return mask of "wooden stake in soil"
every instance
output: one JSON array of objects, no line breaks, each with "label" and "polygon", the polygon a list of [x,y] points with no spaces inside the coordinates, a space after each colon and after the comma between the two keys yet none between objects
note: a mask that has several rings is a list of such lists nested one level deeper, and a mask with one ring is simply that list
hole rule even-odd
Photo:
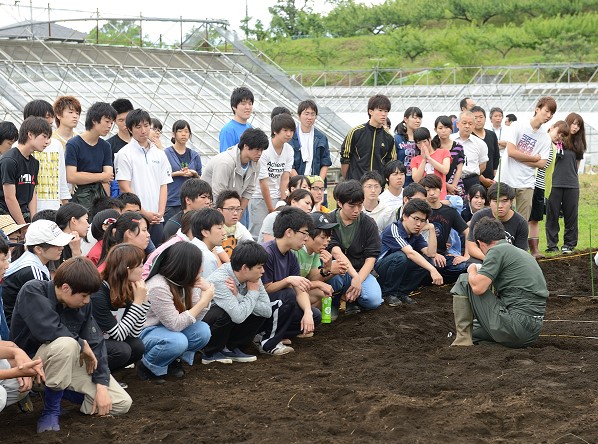
[{"label": "wooden stake in soil", "polygon": [[589,239],[590,247],[589,251],[590,265],[590,275],[591,281],[592,297],[595,297],[594,276],[594,266],[592,252],[592,225],[590,222],[589,227]]}]

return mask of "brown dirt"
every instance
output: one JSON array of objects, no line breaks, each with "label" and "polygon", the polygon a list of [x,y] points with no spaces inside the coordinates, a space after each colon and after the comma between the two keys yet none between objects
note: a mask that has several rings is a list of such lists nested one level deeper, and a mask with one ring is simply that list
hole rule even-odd
[{"label": "brown dirt", "polygon": [[[369,313],[341,318],[331,325],[323,326],[313,339],[295,340],[296,352],[283,357],[260,356],[257,363],[247,364],[193,366],[183,380],[158,386],[138,381],[130,369],[117,373],[117,379],[127,382],[135,404],[128,415],[116,418],[87,417],[73,411],[61,417],[61,432],[43,435],[46,442],[78,441],[88,443],[124,443],[145,441],[192,442],[423,442],[427,443],[456,442],[548,442],[553,443],[598,442],[597,381],[598,340],[544,335],[533,347],[521,351],[485,344],[469,348],[450,348],[448,335],[454,328],[448,287],[425,289],[415,297],[419,303],[414,306],[382,309]],[[585,256],[541,263],[551,291],[546,316],[548,320],[597,320],[598,306],[590,297],[589,258]],[[25,442],[35,439],[35,426],[41,405],[38,397],[34,414],[17,414],[13,407],[0,415],[1,442]],[[598,336],[598,323],[545,322],[544,334],[552,335]]]}]

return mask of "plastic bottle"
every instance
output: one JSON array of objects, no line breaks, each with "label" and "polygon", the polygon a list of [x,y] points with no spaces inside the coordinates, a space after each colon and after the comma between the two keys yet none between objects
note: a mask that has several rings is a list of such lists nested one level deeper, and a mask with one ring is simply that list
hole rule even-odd
[{"label": "plastic bottle", "polygon": [[330,297],[326,297],[322,299],[322,318],[321,322],[324,324],[328,324],[331,323],[331,318],[332,298]]}]

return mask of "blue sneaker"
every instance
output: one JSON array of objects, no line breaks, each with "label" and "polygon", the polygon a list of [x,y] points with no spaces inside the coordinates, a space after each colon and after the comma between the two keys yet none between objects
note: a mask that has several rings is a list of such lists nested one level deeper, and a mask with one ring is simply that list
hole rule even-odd
[{"label": "blue sneaker", "polygon": [[202,356],[202,364],[206,364],[206,365],[210,364],[214,362],[219,362],[225,364],[232,364],[232,361],[233,362],[231,358],[226,356],[221,352],[217,352],[210,355],[204,353]]},{"label": "blue sneaker", "polygon": [[226,348],[221,351],[222,355],[232,360],[232,362],[253,362],[257,360],[257,356],[243,353],[239,348],[236,348],[231,351]]}]

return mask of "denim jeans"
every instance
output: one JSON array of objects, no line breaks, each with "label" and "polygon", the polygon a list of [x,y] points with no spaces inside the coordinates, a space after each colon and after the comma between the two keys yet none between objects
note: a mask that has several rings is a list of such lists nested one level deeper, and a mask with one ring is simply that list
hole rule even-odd
[{"label": "denim jeans", "polygon": [[450,256],[446,253],[444,256],[446,260],[446,267],[436,267],[438,271],[442,276],[445,284],[452,283],[456,282],[461,274],[467,271],[467,267],[470,263],[464,262],[457,265],[453,265],[454,256]]},{"label": "denim jeans", "polygon": [[[362,307],[366,309],[374,309],[379,307],[383,302],[381,289],[375,277],[370,274],[362,283],[360,296],[357,298],[356,302]],[[338,306],[340,299],[340,295],[346,292],[351,285],[352,278],[348,273],[335,276],[327,282],[333,287],[334,294],[333,303]]]},{"label": "denim jeans", "polygon": [[383,295],[400,295],[407,296],[420,285],[424,278],[428,275],[428,271],[411,260],[401,251],[398,251],[388,254],[376,263],[375,269],[379,276],[379,280]]},{"label": "denim jeans", "polygon": [[201,349],[209,342],[211,336],[210,327],[204,322],[198,321],[179,332],[172,331],[160,324],[146,328],[141,333],[140,337],[145,347],[145,352],[142,359],[143,364],[155,374],[159,376],[167,373],[168,367],[176,358],[180,358],[189,365],[193,364],[194,357],[196,352]]}]

